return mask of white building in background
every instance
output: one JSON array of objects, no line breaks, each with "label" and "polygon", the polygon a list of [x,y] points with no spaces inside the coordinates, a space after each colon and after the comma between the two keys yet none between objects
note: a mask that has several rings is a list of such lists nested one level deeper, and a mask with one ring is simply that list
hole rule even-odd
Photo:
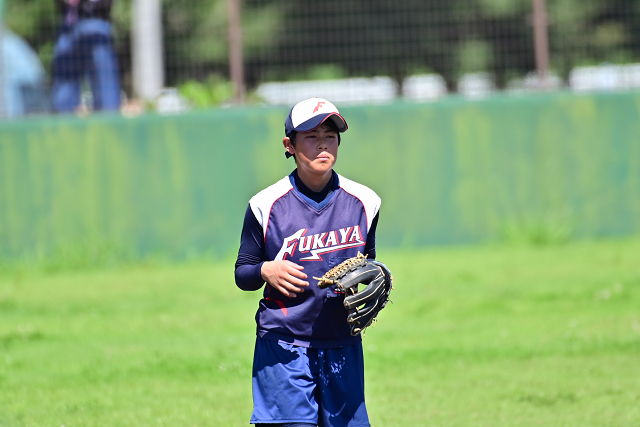
[{"label": "white building in background", "polygon": [[402,95],[405,100],[416,102],[434,101],[440,99],[448,93],[445,79],[441,75],[435,74],[424,74],[422,75],[415,75],[405,78],[402,84]]},{"label": "white building in background", "polygon": [[640,89],[640,64],[617,65],[609,64],[585,67],[576,67],[570,72],[569,79],[569,85],[572,90],[577,91],[619,90]]},{"label": "white building in background", "polygon": [[[406,77],[398,91],[398,84],[391,77],[357,78],[326,80],[264,83],[258,86],[255,94],[271,105],[292,105],[304,99],[316,96],[326,98],[343,105],[360,105],[392,102],[400,97],[408,102],[432,102],[441,99],[449,94],[444,78],[437,74],[424,74]],[[570,74],[568,84],[571,89],[577,91],[602,90],[617,90],[640,89],[640,64],[610,65],[592,67],[577,67]],[[567,85],[556,73],[550,72],[544,84],[536,72],[532,72],[523,77],[509,81],[505,89],[507,93],[517,94],[560,90]],[[487,97],[498,92],[494,78],[490,73],[481,72],[465,74],[458,79],[456,90],[460,95],[472,99]]]},{"label": "white building in background", "polygon": [[288,82],[270,82],[259,85],[255,92],[267,103],[274,105],[293,105],[301,100],[313,97],[318,97],[329,99],[334,103],[343,105],[354,104],[373,104],[390,102],[396,98],[398,89],[396,81],[389,77],[374,77],[372,78],[352,78],[346,79]]},{"label": "white building in background", "polygon": [[523,78],[512,79],[507,83],[506,88],[507,92],[515,94],[536,92],[543,91],[553,91],[561,89],[563,86],[563,81],[558,75],[552,72],[549,73],[544,82],[542,81],[537,72],[530,72]]},{"label": "white building in background", "polygon": [[479,73],[471,73],[463,75],[458,81],[457,86],[457,91],[462,95],[469,98],[481,98],[489,95],[496,91],[496,87],[492,74],[481,72]]}]

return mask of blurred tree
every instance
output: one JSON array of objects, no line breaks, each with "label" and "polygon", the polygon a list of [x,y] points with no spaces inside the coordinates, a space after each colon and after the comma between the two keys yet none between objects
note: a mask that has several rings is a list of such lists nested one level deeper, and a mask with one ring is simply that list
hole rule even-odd
[{"label": "blurred tree", "polygon": [[[535,70],[531,18],[531,0],[306,0],[243,0],[243,31],[246,77],[249,88],[263,81],[327,75],[329,69],[338,77],[388,75],[399,81],[411,73],[430,71],[441,74],[452,88],[461,74],[471,70],[492,72],[499,86],[505,86],[507,78]],[[583,64],[640,61],[640,0],[548,0],[551,68],[565,78],[573,66]],[[226,0],[163,0],[163,14],[166,79],[168,85],[175,86],[190,80],[204,81],[211,75],[228,76]],[[27,40],[38,52],[45,66],[49,67],[56,23],[53,0],[6,0],[6,25]],[[131,0],[114,0],[113,16],[116,42],[125,88],[131,88],[130,36]]]},{"label": "blurred tree", "polygon": [[553,62],[562,75],[567,75],[573,66],[580,65],[592,65],[604,62],[627,62],[640,60],[640,0],[612,0],[604,2],[600,0],[582,0],[578,6],[574,0],[558,0],[548,3],[551,22],[550,33],[550,39]]},{"label": "blurred tree", "polygon": [[[280,29],[276,47],[269,58],[255,58],[252,63],[254,80],[286,79],[293,71],[278,64],[301,64],[310,68],[319,63],[319,59],[340,65],[352,76],[390,75],[400,82],[407,75],[417,70],[430,70],[442,74],[450,86],[471,62],[481,60],[484,70],[503,75],[506,69],[529,70],[533,69],[533,46],[530,28],[526,24],[526,17],[531,8],[531,0],[454,0],[447,2],[436,0],[406,0],[399,2],[392,0],[317,0],[302,2],[289,1],[286,13],[286,26]],[[263,0],[247,0],[248,3],[263,3]]]},{"label": "blurred tree", "polygon": [[5,7],[4,22],[5,26],[22,37],[37,51],[44,66],[49,72],[55,38],[55,30],[58,18],[54,0],[5,0]]},{"label": "blurred tree", "polygon": [[[198,80],[203,81],[212,74],[228,75],[228,61],[226,7],[226,0],[163,0],[163,21],[166,76],[167,85],[175,86],[188,80]],[[49,70],[58,18],[55,12],[54,0],[7,0],[5,24],[15,32],[25,38],[38,52],[44,65]],[[243,9],[243,23],[245,54],[250,58],[272,45],[277,26],[281,25],[282,14],[274,1],[265,5],[260,4],[248,5]],[[131,82],[131,12],[132,0],[113,0],[112,19],[114,26],[114,35],[124,86],[130,94]]]}]

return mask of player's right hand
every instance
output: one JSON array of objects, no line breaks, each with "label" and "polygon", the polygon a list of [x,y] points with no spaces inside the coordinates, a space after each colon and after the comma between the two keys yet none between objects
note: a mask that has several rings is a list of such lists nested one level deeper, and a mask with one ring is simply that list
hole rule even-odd
[{"label": "player's right hand", "polygon": [[307,276],[303,271],[303,267],[297,264],[287,260],[279,260],[277,261],[268,261],[263,263],[261,270],[262,278],[273,287],[286,296],[292,298],[296,297],[296,293],[302,293],[309,284],[306,280]]}]

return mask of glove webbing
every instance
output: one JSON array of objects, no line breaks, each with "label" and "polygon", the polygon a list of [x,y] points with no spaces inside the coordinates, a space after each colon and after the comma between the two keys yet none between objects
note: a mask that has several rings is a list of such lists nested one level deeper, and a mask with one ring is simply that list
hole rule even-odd
[{"label": "glove webbing", "polygon": [[314,277],[318,282],[317,286],[322,289],[338,283],[338,279],[348,272],[365,265],[367,256],[358,252],[357,256],[346,260],[331,269],[320,278]]}]

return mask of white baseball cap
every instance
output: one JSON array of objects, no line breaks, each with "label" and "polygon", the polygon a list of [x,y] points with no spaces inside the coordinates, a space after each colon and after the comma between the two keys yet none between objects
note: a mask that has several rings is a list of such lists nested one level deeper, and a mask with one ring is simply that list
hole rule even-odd
[{"label": "white baseball cap", "polygon": [[291,110],[285,122],[285,135],[289,138],[294,131],[304,132],[312,130],[318,127],[328,119],[331,119],[335,124],[339,132],[345,132],[348,128],[346,121],[339,113],[338,109],[330,102],[321,98],[310,98],[296,104]]}]

